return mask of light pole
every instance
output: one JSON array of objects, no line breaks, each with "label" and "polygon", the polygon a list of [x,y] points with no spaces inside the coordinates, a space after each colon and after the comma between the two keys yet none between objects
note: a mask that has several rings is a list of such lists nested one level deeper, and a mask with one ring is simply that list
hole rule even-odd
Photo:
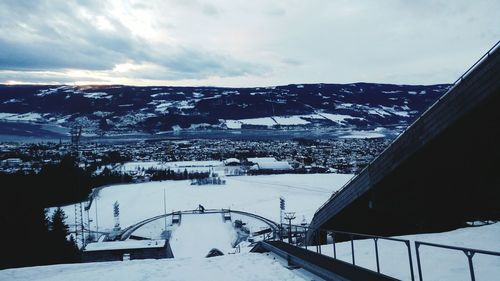
[{"label": "light pole", "polygon": [[295,212],[285,212],[285,220],[288,220],[289,224],[289,228],[288,239],[289,244],[292,244],[292,237],[291,239],[292,234],[291,225],[291,221],[296,218],[295,216]]},{"label": "light pole", "polygon": [[166,234],[167,226],[166,210],[166,191],[164,187],[164,201],[163,199],[164,203],[163,201],[164,205],[163,203],[164,207],[164,230]]}]

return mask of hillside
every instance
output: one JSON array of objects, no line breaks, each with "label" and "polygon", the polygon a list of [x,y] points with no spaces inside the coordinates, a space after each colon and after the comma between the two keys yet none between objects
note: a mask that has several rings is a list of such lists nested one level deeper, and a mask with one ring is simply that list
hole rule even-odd
[{"label": "hillside", "polygon": [[54,137],[66,136],[75,123],[83,125],[85,135],[90,136],[107,136],[131,134],[153,135],[168,132],[211,130],[279,129],[284,130],[322,128],[365,130],[371,130],[382,127],[397,132],[407,126],[447,90],[448,85],[419,86],[359,83],[353,84],[322,84],[292,85],[262,88],[173,87],[94,86],[20,86],[0,85],[0,134],[7,135]]}]

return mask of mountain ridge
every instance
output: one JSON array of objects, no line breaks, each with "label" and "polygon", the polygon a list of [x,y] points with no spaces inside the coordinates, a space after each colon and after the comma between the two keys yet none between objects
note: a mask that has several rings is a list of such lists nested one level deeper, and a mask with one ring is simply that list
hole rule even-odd
[{"label": "mountain ridge", "polygon": [[18,124],[29,124],[40,126],[57,135],[66,135],[70,127],[79,124],[83,126],[86,134],[100,136],[108,135],[143,134],[155,135],[163,132],[211,130],[277,129],[286,130],[316,128],[366,130],[381,128],[403,129],[446,92],[450,85],[446,84],[426,85],[402,85],[359,82],[347,84],[291,84],[282,86],[237,88],[229,87],[157,86],[87,85],[82,86],[60,85],[0,85],[0,134],[21,135],[29,130]]}]

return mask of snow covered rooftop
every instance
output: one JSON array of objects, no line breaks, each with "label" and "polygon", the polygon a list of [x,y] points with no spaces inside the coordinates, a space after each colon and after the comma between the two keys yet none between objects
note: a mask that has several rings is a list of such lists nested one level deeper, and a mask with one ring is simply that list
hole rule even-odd
[{"label": "snow covered rooftop", "polygon": [[165,240],[127,240],[125,241],[99,242],[93,243],[89,243],[86,247],[84,251],[98,251],[108,250],[131,249],[154,248],[160,248],[165,246]]},{"label": "snow covered rooftop", "polygon": [[223,161],[225,165],[232,163],[240,163],[240,160],[235,158],[231,158],[227,159]]},{"label": "snow covered rooftop", "polygon": [[247,160],[250,162],[258,164],[260,163],[267,162],[276,162],[277,160],[273,157],[257,157],[253,158],[248,158]]},{"label": "snow covered rooftop", "polygon": [[291,170],[292,168],[288,162],[286,161],[277,161],[273,162],[261,162],[257,164],[257,165],[259,169],[268,170]]}]

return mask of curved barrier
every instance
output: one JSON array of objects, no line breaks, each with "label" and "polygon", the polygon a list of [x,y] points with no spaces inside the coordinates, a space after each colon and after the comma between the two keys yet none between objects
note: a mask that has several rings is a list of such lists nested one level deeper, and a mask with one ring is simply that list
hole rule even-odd
[{"label": "curved barrier", "polygon": [[122,230],[119,235],[117,235],[115,240],[120,240],[122,241],[128,239],[132,234],[134,232],[141,227],[153,221],[163,218],[175,215],[192,214],[208,214],[221,213],[219,214],[228,213],[233,213],[242,215],[254,218],[263,222],[269,226],[272,230],[273,234],[273,239],[279,231],[279,224],[271,220],[256,214],[251,213],[243,211],[234,210],[228,209],[207,209],[202,212],[199,210],[194,210],[178,211],[160,215],[150,218],[146,219],[128,227]]}]

